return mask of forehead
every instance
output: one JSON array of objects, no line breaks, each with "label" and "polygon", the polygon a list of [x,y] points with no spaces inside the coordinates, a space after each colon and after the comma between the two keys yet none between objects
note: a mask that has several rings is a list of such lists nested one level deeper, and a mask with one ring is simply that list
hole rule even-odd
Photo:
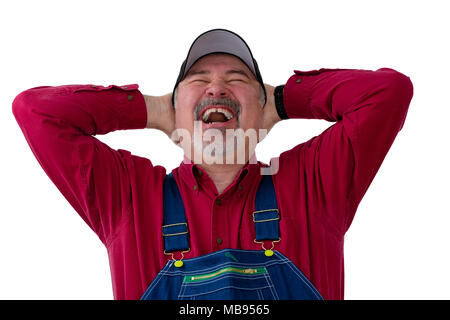
[{"label": "forehead", "polygon": [[202,71],[210,71],[221,70],[226,71],[231,69],[240,70],[244,71],[250,78],[255,78],[253,74],[246,64],[244,63],[238,58],[232,55],[227,54],[215,53],[216,54],[211,54],[201,58],[190,68],[186,75],[186,77],[190,74],[195,72]]}]

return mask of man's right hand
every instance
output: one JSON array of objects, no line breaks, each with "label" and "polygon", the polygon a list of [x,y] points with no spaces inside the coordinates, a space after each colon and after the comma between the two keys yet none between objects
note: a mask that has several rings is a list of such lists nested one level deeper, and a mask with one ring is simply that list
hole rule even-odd
[{"label": "man's right hand", "polygon": [[147,123],[146,127],[160,130],[164,132],[169,138],[172,138],[172,135],[175,129],[175,113],[174,108],[171,101],[172,93],[161,96],[157,96],[143,95],[145,100],[147,111]]}]

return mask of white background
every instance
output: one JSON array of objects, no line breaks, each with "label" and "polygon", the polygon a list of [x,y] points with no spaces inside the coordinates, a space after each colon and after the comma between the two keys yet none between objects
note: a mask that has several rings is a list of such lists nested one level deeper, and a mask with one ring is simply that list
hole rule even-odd
[{"label": "white background", "polygon": [[[138,83],[144,94],[159,95],[171,92],[181,64],[191,43],[200,33],[213,28],[227,28],[240,34],[250,46],[259,64],[265,82],[274,85],[284,84],[295,69],[344,68],[371,69],[389,67],[408,75],[414,84],[414,95],[404,127],[398,136],[360,206],[345,241],[345,299],[449,299],[450,275],[449,136],[447,128],[450,116],[448,96],[449,88],[449,11],[444,1],[295,1],[92,1],[15,1],[1,1],[0,8],[1,55],[0,126],[1,151],[0,162],[0,299],[112,299],[111,278],[106,250],[95,234],[88,228],[47,177],[34,157],[11,112],[11,103],[18,93],[33,86],[84,83],[104,85]],[[161,133],[150,129],[119,131],[97,137],[112,147],[130,150],[134,154],[150,158],[154,164],[163,165],[169,170],[179,165],[183,153]],[[319,134],[332,123],[321,120],[289,120],[278,124],[257,148],[258,160],[266,162],[286,150]]]}]

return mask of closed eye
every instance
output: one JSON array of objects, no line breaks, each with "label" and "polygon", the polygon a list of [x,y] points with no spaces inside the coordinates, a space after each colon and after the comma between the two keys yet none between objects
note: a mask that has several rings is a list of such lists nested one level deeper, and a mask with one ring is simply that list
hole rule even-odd
[{"label": "closed eye", "polygon": [[208,81],[201,79],[194,79],[196,80],[192,80],[192,82],[198,82],[207,83]]}]

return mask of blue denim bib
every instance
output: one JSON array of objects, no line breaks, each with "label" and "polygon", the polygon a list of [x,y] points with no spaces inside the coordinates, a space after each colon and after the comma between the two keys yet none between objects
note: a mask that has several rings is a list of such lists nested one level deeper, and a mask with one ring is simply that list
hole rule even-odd
[{"label": "blue denim bib", "polygon": [[[140,300],[196,300],[279,300],[298,299],[319,300],[323,298],[315,287],[289,259],[279,252],[273,249],[273,243],[281,240],[279,233],[279,221],[280,217],[274,188],[271,176],[265,175],[262,179],[257,191],[253,216],[256,236],[255,242],[266,240],[272,240],[272,248],[261,250],[226,249],[193,258],[181,260],[169,260],[149,286]],[[173,175],[169,174],[165,179],[163,189],[164,202],[163,235],[166,254],[189,252],[189,231],[181,195]]]}]

